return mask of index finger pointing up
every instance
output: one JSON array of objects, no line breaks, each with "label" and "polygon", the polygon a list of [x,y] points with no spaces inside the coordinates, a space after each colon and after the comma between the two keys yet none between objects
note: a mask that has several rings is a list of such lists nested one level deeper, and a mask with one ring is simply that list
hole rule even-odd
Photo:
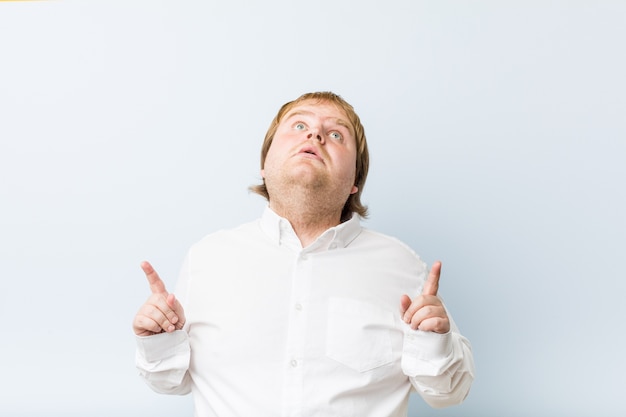
[{"label": "index finger pointing up", "polygon": [[441,270],[442,265],[440,261],[438,261],[433,264],[428,277],[424,285],[422,292],[423,295],[431,295],[436,296],[438,291],[439,285],[439,281]]},{"label": "index finger pointing up", "polygon": [[145,274],[150,286],[151,292],[154,294],[168,294],[168,293],[163,282],[160,278],[158,274],[154,269],[150,263],[146,261],[141,263],[141,267]]}]

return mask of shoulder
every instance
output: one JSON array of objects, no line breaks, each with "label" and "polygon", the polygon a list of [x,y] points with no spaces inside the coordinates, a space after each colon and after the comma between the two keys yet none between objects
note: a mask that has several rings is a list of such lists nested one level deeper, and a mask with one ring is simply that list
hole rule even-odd
[{"label": "shoulder", "polygon": [[377,246],[400,252],[404,252],[406,255],[411,256],[419,257],[413,249],[405,243],[399,239],[390,235],[379,232],[368,228],[362,227],[360,235],[357,240],[360,244]]},{"label": "shoulder", "polygon": [[362,249],[376,253],[377,257],[389,258],[417,264],[424,269],[426,265],[419,255],[409,246],[398,238],[370,229],[363,227],[359,236],[353,243],[356,248]]},{"label": "shoulder", "polygon": [[222,248],[230,246],[233,244],[239,245],[243,243],[250,242],[250,243],[263,237],[263,234],[261,230],[259,220],[257,219],[232,228],[221,229],[208,234],[192,245],[190,249],[192,252],[200,250],[205,250],[213,248]]}]

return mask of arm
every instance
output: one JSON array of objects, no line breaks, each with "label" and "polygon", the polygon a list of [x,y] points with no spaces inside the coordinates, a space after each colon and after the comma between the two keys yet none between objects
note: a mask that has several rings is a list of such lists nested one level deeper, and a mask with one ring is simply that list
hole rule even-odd
[{"label": "arm", "polygon": [[437,295],[441,266],[439,262],[433,265],[421,295],[412,300],[406,294],[401,297],[401,308],[406,325],[402,357],[402,370],[409,378],[413,386],[430,406],[438,408],[461,403],[467,396],[474,378],[474,363],[469,341],[460,334],[457,327],[450,318],[441,300]]},{"label": "arm", "polygon": [[437,408],[460,404],[467,396],[474,378],[474,363],[469,341],[460,334],[454,325],[449,333],[444,334],[408,329],[405,332],[402,357],[402,369],[415,389],[430,406]]},{"label": "arm", "polygon": [[140,375],[149,387],[157,392],[165,394],[177,394],[181,395],[188,394],[191,390],[191,382],[188,371],[190,358],[190,347],[187,333],[183,330],[178,330],[171,333],[163,333],[146,337],[137,336],[136,365]]},{"label": "arm", "polygon": [[151,295],[141,307],[134,319],[133,324],[137,344],[136,357],[136,364],[141,376],[150,387],[157,392],[171,394],[186,394],[190,392],[191,386],[188,370],[190,359],[190,347],[187,333],[183,329],[186,320],[183,308],[174,295],[168,293],[163,282],[148,261],[141,264],[151,288]]}]

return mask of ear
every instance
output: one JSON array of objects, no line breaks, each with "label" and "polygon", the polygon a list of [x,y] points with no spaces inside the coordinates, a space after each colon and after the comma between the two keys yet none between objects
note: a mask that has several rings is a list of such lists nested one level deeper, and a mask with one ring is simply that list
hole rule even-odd
[{"label": "ear", "polygon": [[261,169],[260,172],[262,178],[265,178],[265,170],[263,169]]},{"label": "ear", "polygon": [[357,193],[358,189],[359,188],[355,185],[354,184],[350,193],[351,195]]}]

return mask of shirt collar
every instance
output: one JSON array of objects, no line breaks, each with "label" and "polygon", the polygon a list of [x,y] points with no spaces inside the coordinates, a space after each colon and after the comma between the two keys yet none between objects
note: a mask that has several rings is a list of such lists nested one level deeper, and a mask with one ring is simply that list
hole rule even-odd
[{"label": "shirt collar", "polygon": [[300,241],[288,220],[278,215],[267,205],[260,220],[261,227],[264,231],[276,243],[281,246],[285,246],[296,251],[318,252],[340,248],[345,248],[360,234],[361,230],[359,216],[355,214],[348,220],[334,227],[328,229],[324,232],[310,245],[306,248],[302,248]]}]

